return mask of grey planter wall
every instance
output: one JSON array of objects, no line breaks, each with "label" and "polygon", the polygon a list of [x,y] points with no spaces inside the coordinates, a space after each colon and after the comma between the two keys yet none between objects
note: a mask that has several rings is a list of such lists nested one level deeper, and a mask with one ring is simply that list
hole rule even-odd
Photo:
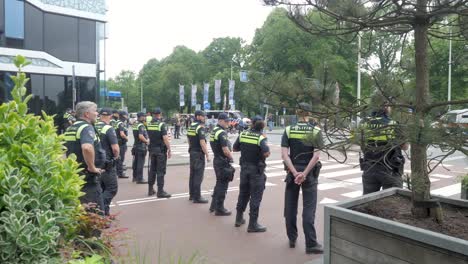
[{"label": "grey planter wall", "polygon": [[461,189],[461,199],[463,199],[468,200],[468,188],[464,188],[463,184],[462,186]]},{"label": "grey planter wall", "polygon": [[[393,188],[384,191],[366,195],[346,202],[325,206],[325,241],[324,264],[468,264],[468,241],[388,220],[354,211],[349,208],[375,200],[397,194],[411,197],[411,191]],[[468,208],[468,201],[437,197],[444,203]]]}]

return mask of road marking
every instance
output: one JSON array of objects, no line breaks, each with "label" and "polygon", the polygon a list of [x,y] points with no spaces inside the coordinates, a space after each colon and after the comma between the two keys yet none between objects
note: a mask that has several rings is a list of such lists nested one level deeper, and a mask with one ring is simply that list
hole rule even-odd
[{"label": "road marking", "polygon": [[356,183],[362,183],[362,177],[355,177],[357,178],[344,179],[343,181],[347,182]]},{"label": "road marking", "polygon": [[457,194],[459,194],[461,191],[461,183],[457,183],[457,184],[450,185],[442,188],[436,189],[431,191],[431,194],[435,195],[446,196],[451,196]]},{"label": "road marking", "polygon": [[464,159],[468,159],[466,156],[456,156],[454,157],[449,157],[443,160],[445,161],[443,162],[450,161]]},{"label": "road marking", "polygon": [[270,161],[266,161],[267,166],[268,165],[277,164],[283,163],[283,160],[272,160]]},{"label": "road marking", "polygon": [[345,164],[354,165],[355,166],[361,164],[357,162],[349,162]]},{"label": "road marking", "polygon": [[348,156],[356,156],[359,154],[355,153],[347,153]]},{"label": "road marking", "polygon": [[267,182],[266,181],[265,186],[269,187],[274,186],[278,185],[277,184],[269,183],[271,182]]},{"label": "road marking", "polygon": [[340,168],[345,168],[349,167],[349,165],[341,164],[338,164],[334,165],[327,165],[322,167],[321,170],[321,171],[326,170],[330,170]]},{"label": "road marking", "polygon": [[275,166],[269,166],[269,168],[280,169],[284,169],[284,167],[282,164],[281,166],[277,165]]},{"label": "road marking", "polygon": [[346,170],[334,172],[320,174],[321,177],[330,178],[331,178],[348,175],[361,173],[361,170],[359,169],[348,169],[350,170]]},{"label": "road marking", "polygon": [[355,184],[344,182],[334,182],[332,183],[326,183],[318,184],[318,190],[328,190],[337,188],[348,187]]},{"label": "road marking", "polygon": [[430,178],[430,182],[436,182],[441,180],[439,179],[430,177],[429,180]]},{"label": "road marking", "polygon": [[326,198],[325,198],[321,200],[320,203],[321,204],[333,204],[339,202],[337,201],[332,199]]},{"label": "road marking", "polygon": [[354,192],[350,192],[342,194],[341,195],[346,197],[353,198],[359,197],[362,196],[363,192],[361,191],[352,191]]},{"label": "road marking", "polygon": [[286,172],[284,171],[280,171],[282,172],[267,172],[266,175],[267,177],[271,178],[273,177],[286,176]]},{"label": "road marking", "polygon": [[443,178],[445,179],[452,178],[453,176],[441,174],[431,174],[429,175],[435,177],[439,178]]}]

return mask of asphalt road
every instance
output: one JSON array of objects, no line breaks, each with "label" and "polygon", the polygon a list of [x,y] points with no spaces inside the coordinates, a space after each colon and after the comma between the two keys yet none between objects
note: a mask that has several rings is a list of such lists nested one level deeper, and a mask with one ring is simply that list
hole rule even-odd
[{"label": "asphalt road", "polygon": [[[196,254],[201,263],[240,264],[254,263],[258,264],[267,263],[306,263],[320,257],[316,255],[306,255],[301,222],[301,205],[299,210],[298,219],[299,238],[296,249],[289,249],[283,216],[284,196],[284,173],[280,155],[280,132],[268,134],[272,155],[267,161],[267,185],[260,210],[259,221],[268,228],[268,232],[257,234],[246,233],[246,225],[239,228],[234,227],[234,215],[226,217],[215,216],[208,211],[209,204],[194,204],[188,201],[188,189],[189,171],[186,139],[172,140],[173,157],[167,170],[166,181],[166,190],[174,195],[169,199],[159,199],[147,196],[147,185],[136,185],[129,179],[119,179],[119,191],[113,202],[111,213],[117,213],[120,227],[128,228],[131,239],[125,247],[140,258],[139,263],[171,263],[170,259],[187,259]],[[348,153],[348,159],[344,165],[322,154],[321,159],[323,166],[319,180],[318,205],[316,219],[316,227],[319,240],[323,241],[323,206],[362,195],[361,174],[358,165],[358,153]],[[468,171],[468,159],[456,152],[440,167],[431,175],[432,193],[457,198],[460,194],[460,183],[457,178]],[[211,163],[207,163],[202,188],[205,197],[211,199],[211,194],[216,178]],[[236,177],[229,187],[225,207],[234,211],[238,194],[239,176],[239,169],[237,168]],[[127,154],[127,162],[129,169],[131,163],[129,150]],[[237,165],[239,155],[235,153],[234,158]],[[409,170],[409,161],[404,169]],[[235,141],[235,134],[230,138]],[[131,169],[126,172],[131,176]],[[145,168],[145,179],[148,172]],[[434,154],[439,150],[432,150]]]}]

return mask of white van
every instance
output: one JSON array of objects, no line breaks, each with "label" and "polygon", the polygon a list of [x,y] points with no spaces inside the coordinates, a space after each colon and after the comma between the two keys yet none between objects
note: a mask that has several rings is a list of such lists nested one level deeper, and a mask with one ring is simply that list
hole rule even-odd
[{"label": "white van", "polygon": [[451,128],[463,128],[468,129],[468,109],[462,109],[460,110],[453,110],[448,112],[442,116],[441,115],[440,121],[436,122],[435,125],[440,127]]}]

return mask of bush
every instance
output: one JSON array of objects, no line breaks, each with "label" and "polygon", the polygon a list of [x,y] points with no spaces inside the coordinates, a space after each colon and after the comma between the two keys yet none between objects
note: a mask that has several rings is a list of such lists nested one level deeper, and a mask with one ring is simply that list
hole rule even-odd
[{"label": "bush", "polygon": [[24,57],[18,56],[15,60],[15,64],[20,70],[13,79],[15,86],[12,92],[13,101],[0,105],[0,224],[0,263],[61,263],[60,247],[74,237],[78,217],[81,211],[79,200],[80,192],[83,181],[78,174],[78,164],[73,158],[64,158],[64,152],[61,136],[57,136],[52,117],[43,112],[42,118],[27,113],[28,109],[27,102],[31,99],[30,95],[25,98],[26,90],[25,85],[28,80],[25,74],[20,69],[28,64]]}]

